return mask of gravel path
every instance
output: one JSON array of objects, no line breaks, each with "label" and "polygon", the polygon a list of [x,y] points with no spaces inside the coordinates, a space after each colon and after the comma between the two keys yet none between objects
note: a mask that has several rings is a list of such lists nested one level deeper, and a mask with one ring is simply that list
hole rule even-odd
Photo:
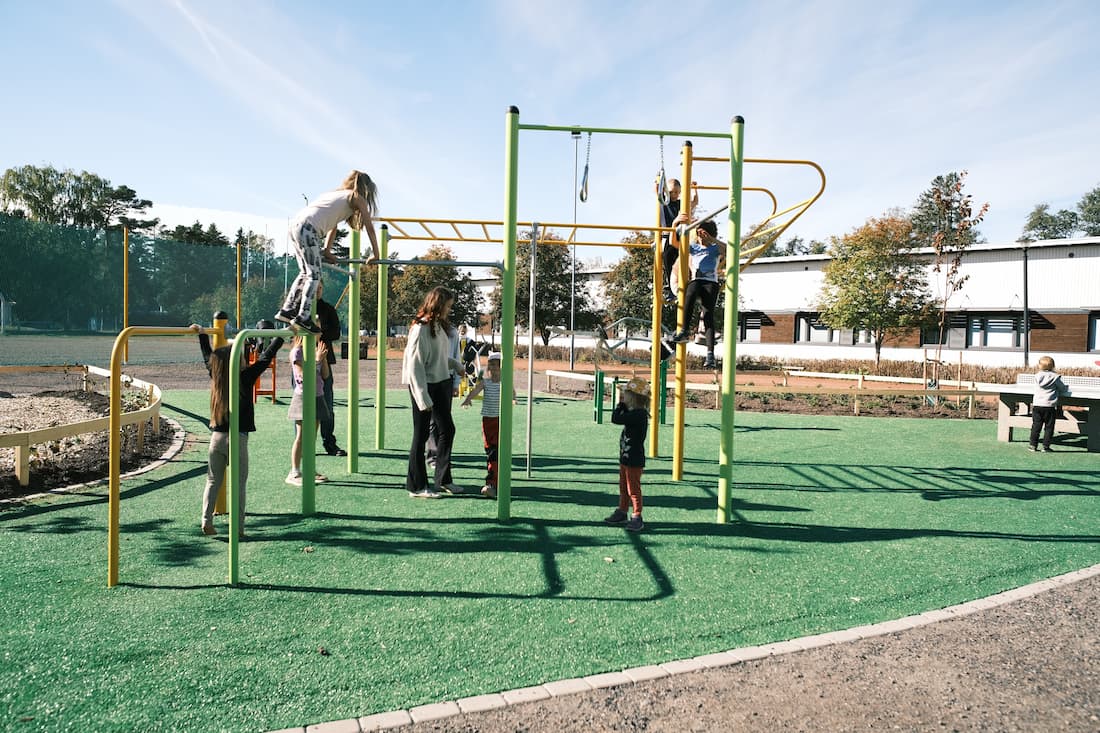
[{"label": "gravel path", "polygon": [[694,731],[1053,731],[1100,731],[1100,574],[1096,576],[975,614],[893,634],[687,674],[401,727],[402,732],[500,733],[518,731],[644,731],[651,733]]}]

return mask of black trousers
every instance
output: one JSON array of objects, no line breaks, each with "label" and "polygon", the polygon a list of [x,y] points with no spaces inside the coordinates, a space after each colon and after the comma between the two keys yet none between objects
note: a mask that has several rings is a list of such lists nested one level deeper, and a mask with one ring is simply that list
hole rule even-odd
[{"label": "black trousers", "polygon": [[719,283],[706,280],[692,280],[687,286],[685,293],[685,331],[690,334],[695,332],[694,308],[696,301],[700,301],[702,305],[702,316],[705,329],[706,345],[708,353],[714,352],[715,335],[714,314],[718,293]]},{"label": "black trousers", "polygon": [[1037,447],[1041,429],[1043,432],[1043,446],[1048,449],[1051,445],[1058,410],[1057,406],[1036,406],[1032,405],[1032,424],[1029,443],[1033,447]]},{"label": "black trousers", "polygon": [[665,239],[663,245],[661,257],[662,257],[662,264],[664,287],[670,289],[670,275],[673,267],[678,260],[679,252],[679,248],[671,244]]},{"label": "black trousers", "polygon": [[412,444],[409,453],[406,489],[417,493],[428,487],[425,452],[429,436],[434,436],[436,446],[434,487],[438,492],[445,485],[451,483],[451,457],[455,428],[451,413],[452,401],[452,381],[449,379],[428,385],[428,393],[434,405],[428,410],[418,410],[414,399],[412,404],[413,428]]}]

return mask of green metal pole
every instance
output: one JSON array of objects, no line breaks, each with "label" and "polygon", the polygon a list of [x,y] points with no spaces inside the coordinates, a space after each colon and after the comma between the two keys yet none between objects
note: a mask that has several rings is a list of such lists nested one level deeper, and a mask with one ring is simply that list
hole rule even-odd
[{"label": "green metal pole", "polygon": [[501,321],[501,344],[502,358],[498,458],[498,520],[508,520],[510,515],[512,460],[512,429],[513,407],[511,398],[514,386],[516,272],[519,112],[518,107],[510,106],[506,114],[505,189],[505,212],[503,220],[504,238],[504,254],[501,275],[502,308]]},{"label": "green metal pole", "polygon": [[594,391],[594,420],[596,424],[603,424],[603,414],[602,406],[604,394],[604,373],[600,370],[596,370],[595,374]]},{"label": "green metal pole", "polygon": [[316,340],[313,334],[305,332],[303,342],[304,347],[303,382],[303,409],[301,433],[302,512],[303,516],[312,516],[316,510],[315,490],[316,460],[316,433],[317,427],[316,404],[317,384],[316,361]]},{"label": "green metal pole", "polygon": [[[239,581],[239,536],[241,524],[238,514],[238,492],[240,484],[240,440],[239,435],[240,379],[229,378],[229,449],[228,480],[225,489],[229,519],[228,560],[229,585],[237,585]],[[245,339],[243,332],[234,340],[230,353],[229,374],[234,375],[239,374],[241,356]]]},{"label": "green metal pole", "polygon": [[[382,450],[385,446],[386,373],[388,322],[387,324],[388,302],[388,265],[380,264],[377,268],[377,321],[376,330],[377,338],[376,355],[375,450]],[[384,223],[380,228],[380,239],[379,244],[381,259],[385,260],[388,256],[388,226]]]},{"label": "green metal pole", "polygon": [[[228,545],[228,559],[229,583],[235,586],[239,581],[239,538],[242,527],[243,515],[238,506],[240,479],[240,440],[239,425],[241,393],[239,379],[229,379],[229,458],[226,494],[230,531]],[[271,330],[246,329],[239,332],[231,347],[229,367],[229,374],[239,374],[244,342],[249,338],[257,336],[262,337],[278,336],[288,340],[294,333],[287,329],[275,331]],[[251,395],[245,395],[244,399],[251,399]]]},{"label": "green metal pole", "polygon": [[730,521],[732,513],[732,468],[734,449],[736,348],[738,333],[738,307],[742,186],[743,172],[744,119],[737,115],[731,124],[730,179],[730,204],[728,216],[728,241],[726,255],[725,307],[723,327],[723,340],[724,352],[722,373],[721,426],[717,523],[724,524]]},{"label": "green metal pole", "polygon": [[[360,415],[359,392],[359,369],[360,293],[361,289],[360,268],[354,265],[349,265],[350,280],[348,310],[348,335],[349,349],[348,382],[347,438],[348,454],[347,467],[350,474],[358,472],[359,452],[359,426]],[[360,259],[361,232],[356,229],[352,234],[350,255],[352,259]]]}]

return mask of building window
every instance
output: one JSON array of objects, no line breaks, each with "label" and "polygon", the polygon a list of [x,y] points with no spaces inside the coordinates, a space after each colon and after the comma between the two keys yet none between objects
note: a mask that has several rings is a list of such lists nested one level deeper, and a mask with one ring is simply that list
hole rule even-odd
[{"label": "building window", "polygon": [[941,342],[939,325],[931,326],[922,331],[922,345],[935,345],[939,343],[950,349],[982,348],[997,349],[1021,349],[1023,340],[1023,317],[1002,313],[976,314],[957,314],[949,314]]},{"label": "building window", "polygon": [[758,311],[738,312],[739,330],[739,341],[747,343],[761,343],[762,326],[774,324],[764,313]]},{"label": "building window", "polygon": [[1089,351],[1100,351],[1100,312],[1094,312],[1089,314]]},{"label": "building window", "polygon": [[845,345],[852,345],[855,341],[854,331],[847,329],[834,329],[820,322],[816,313],[801,313],[796,315],[796,330],[795,339],[796,343],[815,343]]}]

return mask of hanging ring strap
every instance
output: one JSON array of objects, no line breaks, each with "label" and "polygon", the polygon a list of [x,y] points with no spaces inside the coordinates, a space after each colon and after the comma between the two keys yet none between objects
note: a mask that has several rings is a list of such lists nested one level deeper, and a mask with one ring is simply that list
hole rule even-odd
[{"label": "hanging ring strap", "polygon": [[660,164],[658,179],[657,192],[658,198],[661,204],[667,206],[671,200],[666,178],[664,166],[663,136],[659,136]]},{"label": "hanging ring strap", "polygon": [[581,186],[578,194],[580,202],[586,202],[588,198],[589,165],[591,145],[592,134],[590,131],[588,135],[586,151],[586,161],[583,174]]}]

